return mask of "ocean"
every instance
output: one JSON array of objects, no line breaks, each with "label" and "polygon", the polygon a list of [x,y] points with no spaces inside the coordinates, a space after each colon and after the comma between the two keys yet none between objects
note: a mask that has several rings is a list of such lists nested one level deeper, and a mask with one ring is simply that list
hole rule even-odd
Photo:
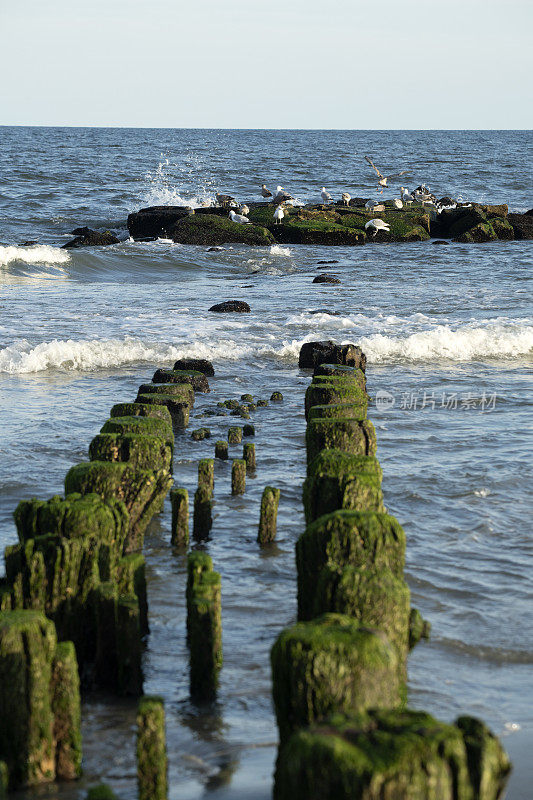
[{"label": "ocean", "polygon": [[[435,194],[508,205],[513,212],[532,208],[532,132],[494,131],[246,131],[2,127],[0,131],[0,399],[3,419],[0,446],[0,547],[16,542],[12,513],[20,499],[62,493],[66,470],[87,456],[87,447],[116,402],[131,400],[156,369],[187,355],[213,360],[212,394],[198,395],[189,429],[176,440],[175,483],[194,489],[198,458],[208,456],[235,418],[201,416],[219,401],[248,392],[265,399],[279,389],[285,400],[254,412],[258,468],[243,497],[230,497],[230,464],[216,463],[214,524],[208,549],[221,576],[224,662],[217,704],[196,708],[188,698],[188,658],[185,640],[185,557],[171,552],[169,506],[150,524],[145,545],[151,630],[145,656],[145,692],[163,695],[166,701],[171,800],[269,798],[278,736],[271,701],[269,652],[276,635],[296,617],[295,542],[304,526],[301,490],[305,469],[303,397],[310,377],[297,368],[302,342],[329,338],[361,345],[368,358],[369,416],[376,426],[386,505],[407,533],[407,576],[414,604],[432,624],[431,641],[419,644],[409,658],[409,703],[450,721],[466,713],[483,718],[501,738],[515,765],[507,796],[513,800],[529,799],[533,780],[532,625],[531,384],[533,334],[531,241],[482,244],[368,244],[363,247],[276,246],[255,249],[233,244],[216,253],[163,240],[139,243],[128,240],[127,213],[154,204],[198,204],[218,191],[257,201],[262,183],[285,186],[300,202],[318,202],[322,185],[334,195],[375,196],[374,176],[363,156],[369,154],[383,171],[410,170],[409,189],[426,182]],[[94,694],[83,704],[84,774],[82,781],[20,794],[22,798],[83,798],[89,785],[107,780],[123,800],[135,799],[135,702]],[[266,483],[281,488],[277,546],[262,552],[255,543],[260,497]],[[111,247],[61,250],[75,227],[112,229],[121,241]],[[227,298],[247,301],[251,314],[215,315],[208,308]],[[311,283],[323,266],[342,281],[337,285]],[[207,425],[212,439],[193,443],[189,430]]]}]

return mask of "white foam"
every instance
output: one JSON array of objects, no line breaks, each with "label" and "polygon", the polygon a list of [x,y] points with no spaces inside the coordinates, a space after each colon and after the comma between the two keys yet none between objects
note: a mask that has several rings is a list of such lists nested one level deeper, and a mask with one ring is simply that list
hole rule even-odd
[{"label": "white foam", "polygon": [[270,254],[276,256],[280,256],[289,257],[291,256],[291,252],[290,248],[275,244],[270,247]]},{"label": "white foam", "polygon": [[35,246],[0,246],[0,266],[6,266],[11,263],[17,261],[23,262],[27,264],[62,264],[67,262],[71,259],[68,251],[48,245],[37,245]]}]

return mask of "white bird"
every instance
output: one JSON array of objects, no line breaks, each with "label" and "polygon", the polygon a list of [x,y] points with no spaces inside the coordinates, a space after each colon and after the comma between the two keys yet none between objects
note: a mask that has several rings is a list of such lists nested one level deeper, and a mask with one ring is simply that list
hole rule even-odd
[{"label": "white bird", "polygon": [[397,209],[401,209],[403,208],[403,204],[402,200],[396,198],[391,201],[392,208],[393,207]]},{"label": "white bird", "polygon": [[275,210],[273,215],[274,219],[274,224],[282,224],[282,221],[285,215],[282,207],[280,204]]},{"label": "white bird", "polygon": [[343,193],[342,194],[342,200],[344,205],[349,206],[350,200],[351,200],[351,196],[349,193],[345,192]]},{"label": "white bird", "polygon": [[381,205],[380,201],[369,199],[365,204],[365,208],[369,211],[373,211],[373,210]]},{"label": "white bird", "polygon": [[239,213],[242,215],[248,215],[250,210],[248,206],[245,204],[243,204],[239,209]]},{"label": "white bird", "polygon": [[237,214],[232,210],[230,210],[229,215],[229,219],[234,222],[240,224],[250,224],[250,220],[245,216],[243,215]]},{"label": "white bird", "polygon": [[332,199],[331,194],[326,191],[325,187],[322,187],[321,193],[321,197],[322,197],[324,203],[328,203]]},{"label": "white bird", "polygon": [[389,224],[378,218],[375,218],[368,221],[365,225],[365,230],[373,230],[374,238],[379,230],[383,230],[389,233],[390,229]]},{"label": "white bird", "polygon": [[409,193],[409,192],[408,188],[402,186],[400,187],[401,193],[401,198],[403,202],[412,202],[414,199],[413,195]]},{"label": "white bird", "polygon": [[284,187],[278,185],[276,189],[276,193],[272,201],[276,205],[278,205],[285,201],[293,199],[291,195],[284,189]]},{"label": "white bird", "polygon": [[271,198],[272,196],[272,192],[270,192],[267,188],[265,184],[262,184],[262,190],[261,192],[263,197],[266,198]]}]

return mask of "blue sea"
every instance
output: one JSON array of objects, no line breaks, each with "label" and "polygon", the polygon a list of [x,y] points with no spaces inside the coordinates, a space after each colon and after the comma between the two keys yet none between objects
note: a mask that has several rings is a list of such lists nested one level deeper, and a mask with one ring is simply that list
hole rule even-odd
[{"label": "blue sea", "polygon": [[[188,698],[188,655],[185,640],[185,557],[171,552],[169,506],[151,523],[146,539],[150,628],[145,657],[145,691],[165,696],[171,800],[266,800],[271,794],[277,735],[271,700],[269,652],[276,635],[296,617],[295,541],[304,528],[301,492],[305,463],[303,399],[309,376],[298,370],[298,352],[303,342],[327,338],[360,344],[368,358],[368,387],[376,401],[368,411],[377,431],[386,506],[403,524],[407,537],[407,575],[414,603],[432,623],[432,640],[417,647],[409,659],[409,703],[448,721],[467,713],[483,718],[501,738],[515,765],[507,796],[516,800],[531,798],[533,729],[532,538],[531,376],[533,341],[531,241],[435,246],[431,242],[357,247],[279,246],[256,248],[232,245],[217,253],[164,240],[140,243],[128,240],[127,213],[149,205],[202,203],[218,191],[258,201],[261,184],[285,186],[300,202],[319,202],[322,185],[333,195],[376,196],[374,176],[363,156],[370,155],[384,173],[406,169],[409,189],[426,182],[434,194],[508,205],[513,212],[532,208],[532,132],[488,131],[245,131],[0,127],[0,396],[3,432],[0,442],[0,547],[16,542],[12,513],[20,499],[62,493],[65,471],[87,456],[88,445],[115,403],[134,399],[138,385],[149,380],[155,369],[187,355],[213,360],[212,394],[198,395],[189,429],[176,440],[175,483],[194,489],[198,458],[208,456],[235,418],[201,416],[218,402],[248,392],[265,399],[280,389],[285,401],[254,412],[258,468],[243,497],[230,497],[230,462],[216,464],[214,523],[208,549],[222,578],[224,664],[217,704],[199,709]],[[105,779],[123,800],[135,800],[135,702],[91,694],[83,703],[84,775],[81,781],[21,794],[21,798],[83,798],[89,786]],[[255,541],[262,488],[269,483],[281,488],[277,544],[261,552]],[[113,229],[121,243],[109,247],[62,251],[75,227]],[[227,298],[247,301],[251,314],[213,315],[208,307]],[[311,283],[326,259],[339,285]],[[207,425],[212,439],[193,443],[189,430]]]}]

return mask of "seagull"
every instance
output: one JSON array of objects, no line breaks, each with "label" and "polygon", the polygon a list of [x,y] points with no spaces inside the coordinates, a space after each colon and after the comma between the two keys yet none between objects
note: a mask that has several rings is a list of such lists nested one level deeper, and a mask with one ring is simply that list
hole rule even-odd
[{"label": "seagull", "polygon": [[187,210],[187,215],[194,215],[195,213],[194,209],[190,207],[188,207]]},{"label": "seagull", "polygon": [[373,232],[373,236],[374,238],[379,230],[383,230],[389,233],[390,229],[389,224],[378,218],[375,218],[368,221],[365,225],[365,230],[371,229]]},{"label": "seagull", "polygon": [[291,195],[281,186],[277,186],[276,193],[274,197],[272,202],[277,205],[281,204],[285,201],[293,199]]},{"label": "seagull", "polygon": [[229,206],[235,203],[236,208],[236,203],[235,198],[229,195],[216,193],[216,200],[219,205],[223,206]]},{"label": "seagull", "polygon": [[321,196],[323,200],[324,204],[330,202],[332,198],[330,193],[328,193],[325,189],[325,187],[322,187]]},{"label": "seagull", "polygon": [[374,209],[378,208],[379,210],[383,210],[385,206],[381,207],[379,207],[383,205],[379,202],[380,201],[369,199],[365,205],[365,208],[369,211],[374,211]]},{"label": "seagull", "polygon": [[275,210],[273,215],[274,219],[274,224],[282,224],[282,221],[285,215],[283,209],[281,205],[279,205]]},{"label": "seagull", "polygon": [[232,210],[230,210],[229,215],[229,219],[234,222],[240,224],[250,224],[250,220],[245,216],[243,215],[237,214]]},{"label": "seagull", "polygon": [[403,208],[403,204],[402,200],[396,198],[391,201],[392,208],[393,207],[397,209],[401,209]]},{"label": "seagull", "polygon": [[351,196],[349,193],[345,192],[343,193],[342,194],[342,200],[344,205],[349,206],[351,198]]},{"label": "seagull", "polygon": [[403,202],[411,202],[415,199],[413,195],[409,193],[408,188],[402,186],[400,187],[401,193],[401,197]]},{"label": "seagull", "polygon": [[206,208],[208,208],[212,206],[212,200],[209,198],[204,200],[201,203],[201,207]]},{"label": "seagull", "polygon": [[272,192],[271,192],[267,189],[265,184],[262,184],[262,188],[261,192],[263,197],[266,198],[271,198],[272,196]]},{"label": "seagull", "polygon": [[386,187],[389,180],[394,180],[403,175],[408,173],[406,170],[400,171],[402,172],[392,174],[388,176],[384,176],[380,171],[374,164],[372,160],[367,156],[365,156],[365,159],[375,171],[378,177],[378,185],[381,187]]},{"label": "seagull", "polygon": [[239,214],[244,215],[248,215],[250,210],[248,206],[245,204],[243,204],[239,209]]}]

